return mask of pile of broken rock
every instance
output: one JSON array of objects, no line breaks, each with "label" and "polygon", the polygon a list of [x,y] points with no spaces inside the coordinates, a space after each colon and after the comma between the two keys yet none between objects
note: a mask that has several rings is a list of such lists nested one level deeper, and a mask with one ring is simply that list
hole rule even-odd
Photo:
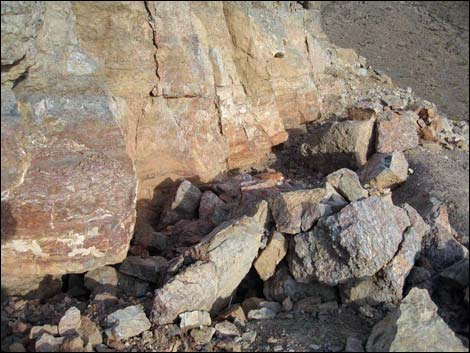
[{"label": "pile of broken rock", "polygon": [[390,190],[406,180],[409,170],[403,151],[415,147],[433,131],[444,131],[435,122],[437,118],[430,110],[394,110],[393,105],[378,112],[364,102],[350,110],[350,119],[325,124],[302,145],[302,152],[311,163],[331,170],[320,187],[310,189],[298,188],[279,173],[225,175],[209,184],[196,186],[187,180],[181,182],[174,197],[162,211],[158,231],[149,225],[137,227],[128,257],[118,267],[107,266],[90,271],[83,276],[69,275],[65,293],[47,302],[12,298],[2,304],[2,348],[11,351],[132,351],[249,350],[258,335],[247,328],[246,321],[272,319],[285,312],[312,312],[344,306],[354,307],[363,312],[377,308],[386,308],[386,316],[375,325],[367,342],[355,342],[369,351],[439,350],[446,351],[468,351],[462,342],[468,334],[468,317],[464,318],[463,327],[447,327],[430,295],[438,298],[439,310],[450,305],[468,310],[468,250],[457,241],[449,223],[445,206],[436,200],[425,220],[409,205],[394,205]]}]

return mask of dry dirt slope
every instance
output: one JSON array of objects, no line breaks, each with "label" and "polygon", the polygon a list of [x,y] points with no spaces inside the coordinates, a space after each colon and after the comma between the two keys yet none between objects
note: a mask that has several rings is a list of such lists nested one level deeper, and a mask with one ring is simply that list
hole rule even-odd
[{"label": "dry dirt slope", "polygon": [[418,96],[435,103],[450,118],[456,120],[469,120],[469,1],[425,1],[421,2],[411,1],[326,1],[321,4],[323,28],[332,42],[341,47],[352,47],[361,55],[367,58],[372,66],[385,72],[402,87],[411,87]]}]

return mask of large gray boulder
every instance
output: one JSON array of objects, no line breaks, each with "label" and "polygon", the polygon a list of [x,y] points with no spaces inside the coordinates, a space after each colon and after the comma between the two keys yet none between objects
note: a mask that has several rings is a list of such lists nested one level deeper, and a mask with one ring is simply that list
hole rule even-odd
[{"label": "large gray boulder", "polygon": [[373,276],[393,258],[403,238],[403,233],[410,224],[406,211],[378,197],[370,197],[370,198],[354,202],[344,208],[338,213],[320,220],[317,225],[312,231],[295,236],[290,251],[289,268],[295,279],[302,282],[318,281],[328,285],[334,285],[348,283],[356,279]]},{"label": "large gray boulder", "polygon": [[460,340],[441,318],[438,313],[438,309],[431,299],[427,291],[424,289],[413,288],[402,302],[400,306],[391,312],[381,321],[375,325],[369,338],[366,347],[368,352],[468,352],[468,348],[465,347]]}]

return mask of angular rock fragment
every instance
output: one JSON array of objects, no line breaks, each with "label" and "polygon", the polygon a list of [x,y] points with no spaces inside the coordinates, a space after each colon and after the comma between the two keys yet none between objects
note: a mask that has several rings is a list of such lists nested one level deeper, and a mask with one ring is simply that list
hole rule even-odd
[{"label": "angular rock fragment", "polygon": [[468,350],[454,333],[439,316],[437,307],[433,302],[425,289],[413,288],[404,299],[399,307],[391,312],[381,321],[375,325],[367,342],[366,348],[368,352],[467,352]]},{"label": "angular rock fragment", "polygon": [[403,238],[403,233],[410,224],[409,218],[404,210],[389,203],[378,197],[371,197],[364,200],[356,201],[345,207],[337,214],[321,219],[312,231],[295,236],[290,250],[289,265],[290,270],[296,280],[303,282],[318,281],[328,285],[334,285],[351,282],[355,279],[372,276],[391,260],[398,248]]},{"label": "angular rock fragment", "polygon": [[97,325],[91,320],[85,316],[81,316],[81,324],[78,332],[80,336],[84,340],[84,344],[92,347],[93,348],[103,342],[101,332]]},{"label": "angular rock fragment", "polygon": [[54,337],[48,333],[44,333],[35,343],[35,351],[38,352],[58,352],[60,351],[60,347],[63,341],[64,341],[64,337]]},{"label": "angular rock fragment", "polygon": [[[344,168],[330,174],[326,177],[326,181],[330,184],[349,202],[356,201],[360,199],[365,198],[369,196],[367,191],[363,189],[359,181],[359,179],[356,173],[346,168]],[[366,165],[369,163],[368,161]]]},{"label": "angular rock fragment", "polygon": [[469,266],[470,266],[468,257],[459,261],[440,272],[439,276],[444,280],[449,283],[462,289],[469,285]]},{"label": "angular rock fragment", "polygon": [[31,329],[28,337],[33,340],[40,337],[43,333],[47,333],[53,336],[58,336],[59,334],[58,327],[55,325],[49,325],[45,324],[47,325],[37,326],[33,326]]},{"label": "angular rock fragment", "polygon": [[183,330],[190,330],[190,329],[202,326],[210,326],[212,321],[210,315],[207,311],[201,311],[198,310],[190,312],[186,312],[179,315],[180,319],[180,328]]},{"label": "angular rock fragment", "polygon": [[223,224],[215,229],[198,245],[198,249],[204,253],[203,257],[205,262],[199,261],[185,269],[166,284],[155,292],[154,307],[152,316],[154,322],[160,324],[171,323],[181,313],[194,310],[217,311],[227,304],[227,301],[249,271],[258,252],[264,230],[267,214],[267,203],[263,201],[259,204],[257,213],[251,217],[246,216]]},{"label": "angular rock fragment", "polygon": [[232,323],[228,321],[222,321],[224,322],[217,323],[214,327],[218,335],[227,336],[231,336],[235,337],[236,336],[240,336],[240,332],[235,324]]},{"label": "angular rock fragment", "polygon": [[271,319],[275,318],[277,314],[272,310],[268,308],[264,307],[264,309],[262,306],[262,308],[250,310],[247,316],[249,320],[262,320]]},{"label": "angular rock fragment", "polygon": [[61,336],[72,335],[78,332],[81,325],[81,315],[79,310],[75,307],[70,307],[65,313],[60,320],[58,327],[58,331]]},{"label": "angular rock fragment", "polygon": [[316,188],[318,189],[291,191],[278,194],[277,196],[270,201],[270,209],[273,215],[276,225],[278,231],[283,233],[296,234],[301,231],[302,221],[302,216],[307,208],[320,203],[326,195],[326,190],[322,188]]},{"label": "angular rock fragment", "polygon": [[183,180],[177,189],[175,197],[173,201],[169,207],[163,211],[161,222],[164,224],[172,224],[176,223],[179,219],[191,219],[196,218],[199,205],[202,194],[198,187],[197,187],[187,180]]},{"label": "angular rock fragment", "polygon": [[416,126],[416,120],[418,118],[414,112],[405,112],[401,115],[389,111],[382,113],[377,122],[377,127],[376,150],[379,153],[390,153],[398,151],[403,151],[417,147],[419,143],[419,139]]},{"label": "angular rock fragment", "polygon": [[280,232],[275,231],[271,236],[268,243],[266,247],[260,254],[253,264],[260,277],[264,281],[268,280],[275,272],[277,266],[287,253],[287,242],[284,236]]},{"label": "angular rock fragment", "polygon": [[107,322],[111,327],[105,331],[108,337],[113,337],[120,340],[135,336],[149,329],[151,325],[145,314],[141,305],[132,305],[134,306],[129,306],[123,309],[118,310],[107,316]]},{"label": "angular rock fragment", "polygon": [[390,154],[377,153],[373,155],[358,173],[361,181],[363,185],[369,185],[377,189],[393,188],[407,180],[408,174],[408,163],[403,153],[401,152],[394,152]]},{"label": "angular rock fragment", "polygon": [[382,100],[385,104],[387,106],[394,110],[401,110],[405,108],[406,106],[406,102],[397,95],[391,94],[382,97]]},{"label": "angular rock fragment", "polygon": [[119,281],[118,284],[118,288],[127,295],[133,297],[139,297],[144,296],[147,292],[149,287],[149,283],[138,279],[135,277],[126,275],[122,273],[118,273],[118,277]]},{"label": "angular rock fragment", "polygon": [[249,311],[260,308],[260,302],[261,304],[264,300],[265,299],[255,297],[251,297],[244,300],[241,305],[245,313],[245,315],[247,315]]},{"label": "angular rock fragment", "polygon": [[119,271],[123,273],[140,279],[146,281],[154,283],[159,283],[167,265],[168,261],[164,258],[159,256],[155,256],[146,258],[135,256],[128,256],[124,261],[119,268]]},{"label": "angular rock fragment", "polygon": [[73,337],[65,337],[60,347],[60,351],[63,352],[83,352],[84,350],[84,343],[81,337],[77,336]]},{"label": "angular rock fragment", "polygon": [[199,218],[202,219],[207,220],[216,225],[217,225],[227,220],[229,216],[230,208],[227,204],[220,199],[216,194],[211,191],[205,191],[202,195],[200,202],[199,209]]},{"label": "angular rock fragment", "polygon": [[191,334],[191,336],[194,340],[196,344],[203,345],[210,343],[212,338],[216,332],[215,328],[211,327],[204,327],[198,329],[198,328],[191,330],[190,336]]},{"label": "angular rock fragment", "polygon": [[160,252],[164,251],[168,245],[168,239],[167,235],[161,232],[156,232],[149,223],[142,224],[134,231],[133,244],[134,244],[144,249],[152,249],[156,250]]},{"label": "angular rock fragment", "polygon": [[100,288],[107,290],[109,290],[116,287],[118,283],[118,273],[116,269],[110,266],[104,266],[93,270],[86,273],[84,277],[84,284],[86,288],[93,292],[94,291]]},{"label": "angular rock fragment", "polygon": [[348,121],[328,123],[318,128],[311,132],[310,140],[302,146],[302,154],[307,157],[310,164],[316,169],[329,173],[341,168],[356,169],[363,166],[367,161],[367,157],[372,148],[371,143],[374,121]]},{"label": "angular rock fragment", "polygon": [[279,267],[274,276],[264,283],[264,288],[263,293],[268,300],[274,300],[280,303],[286,298],[290,298],[294,303],[308,297],[318,297],[320,302],[324,302],[334,300],[336,299],[336,290],[334,287],[330,287],[323,284],[313,282],[311,283],[301,283],[296,281],[289,272],[288,268],[284,265]]},{"label": "angular rock fragment", "polygon": [[219,315],[218,319],[223,320],[228,320],[235,321],[235,319],[242,323],[245,323],[247,319],[244,311],[241,305],[239,304],[235,304],[223,312]]},{"label": "angular rock fragment", "polygon": [[353,120],[374,120],[378,117],[378,113],[382,111],[382,107],[379,102],[375,103],[367,100],[362,100],[353,106],[348,109],[348,117]]},{"label": "angular rock fragment", "polygon": [[406,230],[403,236],[403,240],[400,245],[398,250],[392,260],[374,276],[370,278],[361,280],[356,284],[340,286],[340,291],[343,302],[347,303],[352,302],[363,305],[365,304],[376,305],[380,303],[398,303],[402,298],[403,290],[406,278],[415,264],[415,259],[421,248],[423,238],[429,231],[429,227],[420,216],[417,211],[407,204],[402,207],[407,211],[411,224]]}]

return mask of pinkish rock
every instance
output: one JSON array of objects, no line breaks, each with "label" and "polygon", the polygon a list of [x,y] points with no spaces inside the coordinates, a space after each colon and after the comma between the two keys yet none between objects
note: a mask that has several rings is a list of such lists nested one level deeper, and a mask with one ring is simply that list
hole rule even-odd
[{"label": "pinkish rock", "polygon": [[383,113],[377,121],[377,131],[376,150],[380,153],[390,153],[398,151],[403,151],[417,147],[419,143],[419,139],[416,122],[419,117],[413,112],[409,111],[405,112],[401,115],[395,113],[391,111],[388,111]]},{"label": "pinkish rock", "polygon": [[392,188],[404,182],[408,177],[408,163],[403,152],[394,152],[390,154],[377,153],[372,156],[359,172],[361,182],[365,185],[369,185],[374,188],[381,189]]}]

